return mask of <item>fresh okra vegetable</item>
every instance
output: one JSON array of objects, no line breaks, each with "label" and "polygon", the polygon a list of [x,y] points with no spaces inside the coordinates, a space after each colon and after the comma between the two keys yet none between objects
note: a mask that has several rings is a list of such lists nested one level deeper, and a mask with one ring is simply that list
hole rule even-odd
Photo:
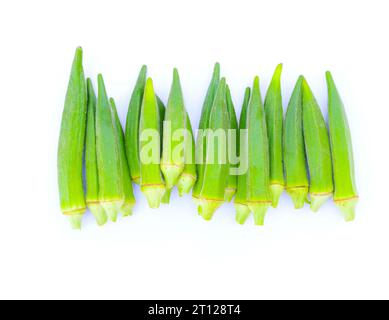
[{"label": "fresh okra vegetable", "polygon": [[302,98],[302,86],[303,78],[301,75],[298,79],[289,102],[285,118],[284,133],[284,163],[286,186],[286,190],[291,197],[296,209],[302,208],[307,200],[309,184],[306,165],[306,161],[303,131]]},{"label": "fresh okra vegetable", "polygon": [[192,193],[194,197],[198,197],[200,193],[203,184],[206,155],[206,138],[205,131],[208,127],[210,113],[211,111],[220,79],[220,66],[217,62],[214,67],[212,78],[206,94],[202,109],[199,126],[199,132],[195,149],[196,164],[197,172],[197,180]]},{"label": "fresh okra vegetable", "polygon": [[184,150],[185,146],[184,142],[186,125],[187,121],[186,118],[187,116],[184,104],[183,96],[179,76],[177,69],[174,69],[173,74],[173,80],[169,96],[163,124],[163,140],[162,149],[161,170],[164,176],[166,187],[166,189],[170,191],[176,183],[183,170],[185,165],[184,158],[185,155]]},{"label": "fresh okra vegetable", "polygon": [[148,78],[146,83],[141,110],[139,129],[140,161],[140,167],[141,179],[140,183],[142,192],[144,193],[151,208],[158,208],[165,192],[165,184],[163,180],[160,165],[161,142],[160,139],[161,130],[160,113],[160,108],[154,91],[152,79]]},{"label": "fresh okra vegetable", "polygon": [[62,118],[58,150],[58,180],[60,199],[60,203],[63,214],[69,217],[71,224],[74,229],[80,229],[82,217],[86,209],[82,175],[82,162],[85,136],[87,105],[87,93],[85,80],[82,63],[82,50],[79,46],[76,50],[73,62],[67,90]]},{"label": "fresh okra vegetable", "polygon": [[110,98],[109,102],[111,107],[114,124],[117,140],[119,155],[119,165],[120,165],[124,196],[124,202],[121,208],[122,216],[129,216],[132,214],[132,210],[135,204],[135,197],[134,197],[132,185],[130,173],[126,156],[125,149],[124,135],[123,131],[118,115],[115,103],[113,98]]},{"label": "fresh okra vegetable", "polygon": [[123,205],[125,196],[124,197],[122,168],[117,133],[115,128],[113,115],[107,95],[103,78],[100,73],[98,76],[98,95],[96,111],[96,145],[99,179],[99,195],[100,201],[108,216],[112,221],[116,221],[118,212],[120,211]]},{"label": "fresh okra vegetable", "polygon": [[343,103],[333,80],[331,73],[327,70],[326,77],[328,92],[328,109],[329,131],[333,169],[334,189],[334,201],[344,214],[345,220],[350,221],[354,220],[355,216],[355,209],[358,199],[358,195],[356,187],[355,179],[353,155],[351,139],[351,135]]},{"label": "fresh okra vegetable", "polygon": [[88,77],[87,81],[88,103],[86,135],[85,144],[85,164],[86,186],[86,203],[91,212],[94,216],[98,225],[104,225],[107,221],[107,216],[100,202],[99,195],[99,182],[97,161],[96,142],[96,98],[91,81]]},{"label": "fresh okra vegetable", "polygon": [[210,220],[218,207],[223,203],[225,191],[228,180],[229,168],[227,151],[228,139],[229,120],[228,109],[226,103],[226,81],[223,77],[219,83],[209,116],[206,135],[206,151],[205,158],[206,160],[204,168],[203,178],[199,187],[199,191],[198,195],[194,195],[193,198],[198,207],[198,212],[206,220]]},{"label": "fresh okra vegetable", "polygon": [[184,169],[177,182],[177,186],[179,195],[182,196],[190,192],[196,181],[197,177],[195,158],[195,145],[193,132],[188,113],[186,115],[186,127],[188,136],[185,137],[185,157],[184,161],[185,161]]},{"label": "fresh okra vegetable", "polygon": [[[237,168],[238,165],[236,157],[236,149],[238,137],[237,131],[238,127],[237,123],[237,119],[234,106],[232,100],[231,94],[228,84],[226,87],[226,101],[228,110],[230,126],[230,129],[228,133],[229,148],[228,152],[228,159],[230,164],[230,168]],[[225,192],[225,201],[230,202],[235,194],[237,187],[237,175],[230,172],[227,185]]]},{"label": "fresh okra vegetable", "polygon": [[[246,196],[247,192],[247,172],[238,175],[238,182],[236,195],[234,201],[234,205],[236,212],[236,221],[240,224],[244,224],[250,214],[250,210],[247,204],[247,200]],[[245,161],[248,165],[247,150],[247,119],[247,109],[250,97],[250,89],[248,86],[245,91],[243,103],[240,117],[239,126],[239,132],[238,149],[240,161],[241,166]],[[240,144],[241,138],[244,143]]]},{"label": "fresh okra vegetable", "polygon": [[266,121],[269,144],[270,166],[270,188],[272,199],[272,206],[275,208],[278,204],[279,198],[283,191],[285,183],[284,181],[283,164],[282,135],[283,137],[283,114],[281,90],[281,85],[280,81],[282,69],[282,64],[279,64],[275,71],[269,86],[265,99],[264,105],[266,117]]},{"label": "fresh okra vegetable", "polygon": [[309,190],[311,203],[311,208],[315,213],[327,199],[331,197],[333,191],[332,168],[330,147],[328,134],[325,122],[319,106],[308,84],[304,78],[302,82],[303,102],[303,129],[306,153],[310,180]]},{"label": "fresh okra vegetable", "polygon": [[128,162],[131,178],[135,183],[140,184],[140,169],[139,146],[139,123],[141,111],[141,108],[143,97],[146,79],[147,68],[144,64],[140,70],[136,84],[131,97],[128,109],[126,124],[125,137],[126,154]]},{"label": "fresh okra vegetable", "polygon": [[248,104],[246,116],[247,134],[248,169],[246,179],[247,188],[246,193],[246,201],[249,208],[254,214],[254,221],[256,225],[263,225],[266,212],[271,203],[269,163],[269,150],[265,116],[259,86],[259,78],[255,77],[251,94],[250,100]]}]

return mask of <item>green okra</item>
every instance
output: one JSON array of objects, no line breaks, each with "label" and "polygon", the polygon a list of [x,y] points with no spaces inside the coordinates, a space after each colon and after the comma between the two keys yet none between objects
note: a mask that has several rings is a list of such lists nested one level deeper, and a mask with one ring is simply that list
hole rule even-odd
[{"label": "green okra", "polygon": [[220,79],[220,67],[219,63],[215,63],[212,78],[206,94],[202,109],[199,125],[199,130],[196,143],[195,150],[196,163],[197,173],[197,180],[194,186],[192,193],[194,197],[198,197],[203,184],[204,177],[206,149],[206,137],[204,133],[204,130],[208,129],[209,118],[215,97],[218,87]]},{"label": "green okra", "polygon": [[63,214],[69,217],[71,224],[74,229],[80,229],[82,217],[85,212],[86,208],[82,174],[82,162],[85,136],[87,105],[87,93],[85,80],[82,63],[82,47],[77,47],[72,66],[70,77],[66,94],[60,132],[57,163],[58,171],[58,181],[61,210]]},{"label": "green okra", "polygon": [[117,141],[119,154],[119,165],[120,165],[124,196],[124,202],[120,210],[123,216],[128,216],[132,215],[132,211],[135,204],[135,199],[131,179],[128,163],[126,156],[125,148],[124,135],[117,111],[114,99],[110,98],[109,100],[112,112],[112,115],[116,132]]},{"label": "green okra", "polygon": [[331,73],[327,70],[326,77],[328,92],[328,109],[329,131],[333,170],[334,192],[334,201],[344,214],[345,220],[350,221],[354,220],[355,216],[355,209],[358,199],[358,195],[355,180],[354,164],[351,137],[350,131],[346,114],[343,103],[333,80]]},{"label": "green okra", "polygon": [[184,155],[184,135],[186,128],[186,113],[181,85],[179,75],[177,69],[174,69],[173,74],[173,80],[164,117],[163,128],[162,158],[161,161],[161,170],[163,174],[167,190],[171,190],[184,169],[185,162]]},{"label": "green okra", "polygon": [[146,196],[148,203],[151,208],[158,208],[165,192],[165,183],[162,177],[160,166],[161,142],[161,130],[160,109],[154,89],[152,79],[148,78],[146,83],[141,110],[139,129],[140,161],[140,166],[141,180],[140,182],[141,190]]},{"label": "green okra", "polygon": [[282,70],[282,64],[279,64],[276,68],[268,89],[265,99],[264,105],[269,145],[270,167],[270,189],[272,197],[272,207],[277,207],[280,196],[284,189],[285,181],[284,183],[283,162],[283,151],[282,147],[283,133],[283,114],[281,90],[281,81],[280,81]]},{"label": "green okra", "polygon": [[[229,151],[228,149],[229,154],[228,158],[230,163],[230,168],[237,168],[239,164],[235,161],[236,155],[236,149],[238,137],[237,131],[238,127],[237,123],[237,119],[233,102],[231,97],[231,93],[228,84],[226,87],[226,100],[228,111],[230,124],[229,137]],[[225,201],[230,202],[234,196],[236,192],[237,186],[237,175],[230,172],[227,185],[225,192]]]},{"label": "green okra", "polygon": [[303,131],[302,98],[302,86],[303,78],[301,75],[297,81],[290,99],[286,113],[284,129],[284,165],[286,185],[286,190],[291,197],[296,209],[303,207],[307,199],[309,183],[306,165],[306,160]]},{"label": "green okra", "polygon": [[251,94],[250,100],[248,104],[246,116],[247,132],[247,147],[248,165],[246,181],[247,186],[246,195],[246,201],[249,208],[254,214],[254,221],[256,225],[263,225],[266,212],[271,202],[270,180],[269,147],[266,124],[265,114],[260,91],[259,82],[259,78],[255,77]]},{"label": "green okra", "polygon": [[226,100],[226,81],[223,77],[219,83],[209,117],[206,134],[206,151],[205,158],[204,175],[202,180],[202,184],[199,188],[199,194],[192,196],[198,207],[198,212],[206,220],[210,220],[218,207],[220,207],[224,200],[224,195],[228,180],[229,166],[227,156],[228,135],[229,123],[229,118]]},{"label": "green okra", "polygon": [[[234,201],[234,205],[236,212],[236,221],[240,224],[244,224],[250,214],[250,210],[247,204],[247,172],[239,174],[238,177],[237,192]],[[239,132],[238,149],[240,161],[241,166],[244,163],[248,164],[247,153],[247,130],[247,109],[250,98],[251,89],[248,86],[245,91],[244,97],[239,123]],[[240,144],[241,138],[244,143]]]},{"label": "green okra", "polygon": [[179,196],[183,196],[185,194],[189,193],[193,187],[197,179],[196,165],[195,160],[195,144],[193,132],[190,120],[188,113],[186,115],[186,127],[188,136],[186,136],[184,153],[185,151],[185,157],[184,161],[185,161],[184,169],[177,182],[177,187]]},{"label": "green okra", "polygon": [[104,225],[107,221],[107,216],[103,207],[100,202],[99,195],[99,183],[97,159],[96,142],[96,98],[91,80],[88,77],[87,82],[87,92],[88,92],[86,137],[85,142],[85,165],[86,187],[86,203],[91,212],[94,216],[99,226]]},{"label": "green okra", "polygon": [[136,184],[140,184],[140,170],[139,147],[139,122],[144,91],[146,80],[147,68],[144,64],[140,71],[134,88],[131,97],[128,109],[126,124],[125,137],[126,155],[128,162],[131,178]]},{"label": "green okra", "polygon": [[305,145],[310,181],[309,189],[311,204],[311,208],[315,213],[327,199],[331,197],[333,191],[332,168],[330,147],[328,134],[325,122],[319,106],[308,84],[304,78],[302,82],[303,102],[303,129]]},{"label": "green okra", "polygon": [[115,128],[113,115],[107,95],[103,78],[101,74],[98,75],[98,96],[96,110],[96,143],[97,159],[99,178],[99,198],[102,205],[111,221],[116,221],[118,212],[120,211],[124,202],[124,197],[122,169],[117,133]]}]

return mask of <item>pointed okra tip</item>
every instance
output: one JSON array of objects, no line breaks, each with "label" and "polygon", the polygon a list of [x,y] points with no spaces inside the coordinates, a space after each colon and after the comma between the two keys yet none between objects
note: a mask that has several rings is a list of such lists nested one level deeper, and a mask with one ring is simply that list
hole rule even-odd
[{"label": "pointed okra tip", "polygon": [[216,62],[214,65],[213,74],[213,78],[219,78],[220,76],[220,63]]},{"label": "pointed okra tip", "polygon": [[176,83],[180,81],[178,69],[177,68],[173,68],[173,82],[177,82]]},{"label": "pointed okra tip", "polygon": [[259,89],[259,76],[255,76],[253,82],[253,89]]},{"label": "pointed okra tip", "polygon": [[281,79],[282,68],[283,70],[283,65],[284,64],[280,63],[276,66],[275,72],[274,70],[273,81],[275,80],[279,81],[280,77]]},{"label": "pointed okra tip", "polygon": [[83,50],[81,46],[78,46],[75,51],[75,60],[78,61],[82,62],[83,52]]}]

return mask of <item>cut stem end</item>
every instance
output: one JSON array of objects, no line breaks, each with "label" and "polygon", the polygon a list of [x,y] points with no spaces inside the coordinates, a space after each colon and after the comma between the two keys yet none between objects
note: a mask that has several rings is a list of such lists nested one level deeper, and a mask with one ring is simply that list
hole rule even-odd
[{"label": "cut stem end", "polygon": [[150,208],[159,208],[160,204],[165,193],[165,186],[145,186],[141,187],[141,189],[142,193],[143,192],[146,197],[148,204]]},{"label": "cut stem end", "polygon": [[317,212],[324,203],[331,197],[332,193],[327,193],[329,194],[315,195],[310,195],[311,200],[311,204],[310,207],[313,212]]},{"label": "cut stem end", "polygon": [[279,199],[285,187],[279,184],[272,184],[271,186],[270,184],[270,188],[271,196],[272,204],[271,204],[273,208],[276,208],[278,205]]},{"label": "cut stem end", "polygon": [[235,203],[234,205],[236,212],[236,214],[235,219],[238,224],[243,225],[246,221],[250,214],[250,210],[248,206],[247,205]]},{"label": "cut stem end", "polygon": [[300,209],[304,207],[304,205],[307,201],[308,191],[308,187],[299,187],[297,188],[288,188],[287,191],[291,198],[293,202],[295,210],[296,209]]}]

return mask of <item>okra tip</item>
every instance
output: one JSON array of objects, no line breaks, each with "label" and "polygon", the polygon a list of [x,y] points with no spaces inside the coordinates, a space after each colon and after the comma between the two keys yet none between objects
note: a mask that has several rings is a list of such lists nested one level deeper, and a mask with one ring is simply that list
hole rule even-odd
[{"label": "okra tip", "polygon": [[355,198],[344,200],[346,201],[339,201],[335,202],[338,208],[340,209],[344,216],[344,218],[346,222],[350,222],[354,220],[355,218],[355,208],[358,201],[358,197],[353,197]]},{"label": "okra tip", "polygon": [[250,210],[248,206],[244,204],[236,203],[234,205],[236,213],[235,219],[238,224],[243,225],[246,221],[250,214]]},{"label": "okra tip", "polygon": [[83,214],[76,214],[74,215],[70,215],[69,217],[69,221],[73,230],[81,230],[81,226]]},{"label": "okra tip", "polygon": [[78,61],[82,62],[83,52],[83,50],[81,46],[77,46],[79,47],[76,47],[75,56],[75,60]]},{"label": "okra tip", "polygon": [[259,76],[255,76],[254,78],[253,85],[253,90],[254,88],[259,89]]}]

